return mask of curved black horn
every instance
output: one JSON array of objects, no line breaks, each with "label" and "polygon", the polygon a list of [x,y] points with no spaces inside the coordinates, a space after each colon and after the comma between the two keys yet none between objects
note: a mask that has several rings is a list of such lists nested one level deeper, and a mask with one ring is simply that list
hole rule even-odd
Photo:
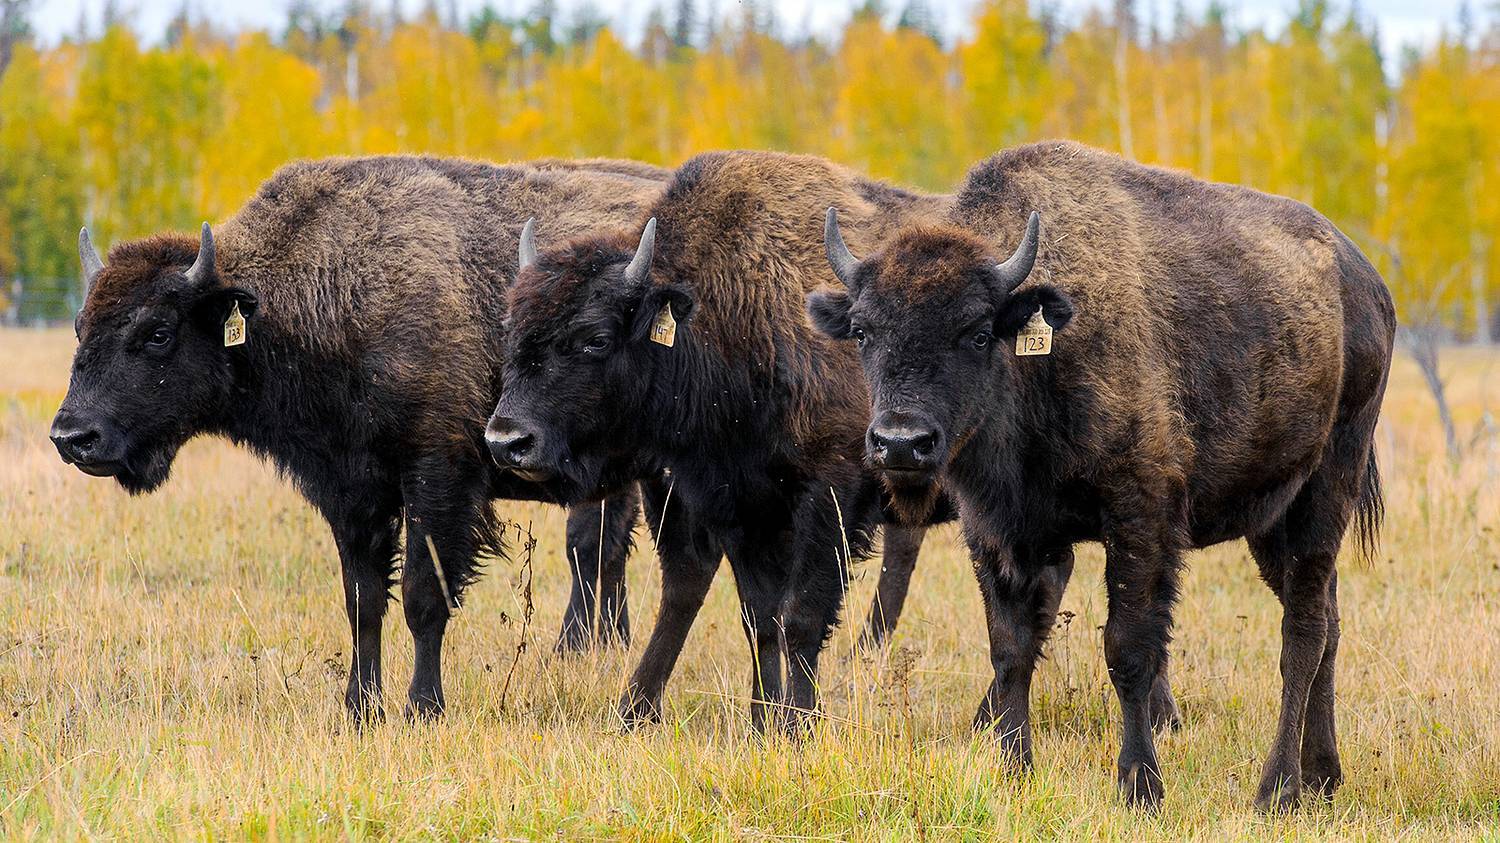
[{"label": "curved black horn", "polygon": [[854,257],[848,248],[842,236],[837,219],[837,211],[833,206],[827,209],[825,224],[825,248],[828,260],[835,275],[846,288],[852,288],[855,275],[860,261]]},{"label": "curved black horn", "polygon": [[1038,240],[1040,217],[1039,212],[1033,211],[1030,215],[1024,235],[1014,254],[1004,262],[997,265],[994,270],[1005,292],[1011,292],[1025,280],[1033,268],[1038,250]]},{"label": "curved black horn", "polygon": [[213,235],[209,223],[204,222],[201,231],[200,248],[194,262],[187,271],[187,278],[195,284],[204,282],[214,266],[215,258],[215,249]]},{"label": "curved black horn", "polygon": [[642,233],[638,247],[634,256],[626,268],[624,274],[626,281],[632,284],[637,284],[645,281],[648,275],[654,252],[654,242],[657,222],[654,216],[647,223]]},{"label": "curved black horn", "polygon": [[531,217],[524,225],[520,236],[518,270],[523,270],[535,262],[537,255],[534,228],[535,218]]},{"label": "curved black horn", "polygon": [[78,245],[80,258],[84,274],[84,292],[86,296],[96,276],[103,268],[103,262],[91,241],[88,229],[85,227],[80,229]]}]

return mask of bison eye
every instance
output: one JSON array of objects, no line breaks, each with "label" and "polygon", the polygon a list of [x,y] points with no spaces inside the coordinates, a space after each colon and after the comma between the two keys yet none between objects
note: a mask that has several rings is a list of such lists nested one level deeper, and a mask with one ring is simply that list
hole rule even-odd
[{"label": "bison eye", "polygon": [[173,333],[169,330],[164,328],[158,328],[149,336],[146,342],[146,346],[156,349],[164,348],[170,344],[174,337]]},{"label": "bison eye", "polygon": [[985,350],[993,340],[993,336],[987,331],[978,331],[972,338],[971,343],[976,350]]},{"label": "bison eye", "polygon": [[585,353],[594,354],[599,354],[605,352],[610,347],[611,339],[607,334],[598,334],[591,337],[583,343],[582,349]]},{"label": "bison eye", "polygon": [[851,328],[850,335],[861,348],[865,345],[867,338],[865,331],[860,327],[856,326]]}]

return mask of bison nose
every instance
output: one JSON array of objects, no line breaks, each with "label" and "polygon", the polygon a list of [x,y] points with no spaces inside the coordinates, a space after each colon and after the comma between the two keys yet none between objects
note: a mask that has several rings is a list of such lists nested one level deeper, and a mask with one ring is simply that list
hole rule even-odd
[{"label": "bison nose", "polygon": [[72,463],[87,463],[94,457],[102,438],[102,433],[97,427],[79,423],[59,412],[50,430],[49,437],[65,462]]},{"label": "bison nose", "polygon": [[906,422],[872,425],[868,432],[868,446],[875,465],[883,470],[929,470],[935,467],[934,458],[938,451],[941,435],[935,428]]},{"label": "bison nose", "polygon": [[525,465],[528,457],[535,451],[537,437],[519,426],[513,419],[495,418],[488,425],[485,436],[488,446],[495,461],[503,467],[517,467]]}]

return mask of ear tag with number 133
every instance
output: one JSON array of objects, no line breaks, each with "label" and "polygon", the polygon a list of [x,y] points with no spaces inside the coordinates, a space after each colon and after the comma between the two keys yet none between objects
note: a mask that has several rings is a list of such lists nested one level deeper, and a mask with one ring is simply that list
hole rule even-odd
[{"label": "ear tag with number 133", "polygon": [[1043,317],[1043,309],[1039,306],[1037,310],[1029,319],[1025,326],[1017,333],[1015,350],[1016,356],[1049,355],[1051,350],[1053,330]]},{"label": "ear tag with number 133", "polygon": [[239,303],[236,300],[224,324],[224,347],[240,346],[246,342],[246,321],[240,310]]}]

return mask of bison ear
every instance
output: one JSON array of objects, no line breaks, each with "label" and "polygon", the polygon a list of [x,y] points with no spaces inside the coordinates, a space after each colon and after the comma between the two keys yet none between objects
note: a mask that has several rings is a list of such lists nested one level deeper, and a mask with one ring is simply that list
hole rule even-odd
[{"label": "bison ear", "polygon": [[1033,287],[1007,297],[996,319],[996,335],[1013,338],[1040,308],[1044,319],[1053,330],[1062,330],[1070,321],[1074,312],[1071,300],[1058,288],[1046,284]]},{"label": "bison ear", "polygon": [[851,326],[850,314],[851,302],[849,295],[846,291],[834,291],[820,290],[810,294],[807,299],[807,310],[815,327],[823,333],[833,338],[842,340],[850,338]]},{"label": "bison ear", "polygon": [[194,318],[212,333],[219,332],[237,304],[240,314],[248,321],[258,310],[258,299],[253,291],[239,287],[227,286],[209,290],[200,295],[193,307]]},{"label": "bison ear", "polygon": [[640,341],[648,338],[653,326],[661,315],[664,308],[669,307],[674,321],[679,324],[687,322],[695,308],[695,298],[687,288],[679,284],[671,283],[649,285],[640,304],[636,309],[631,328],[631,341]]}]

